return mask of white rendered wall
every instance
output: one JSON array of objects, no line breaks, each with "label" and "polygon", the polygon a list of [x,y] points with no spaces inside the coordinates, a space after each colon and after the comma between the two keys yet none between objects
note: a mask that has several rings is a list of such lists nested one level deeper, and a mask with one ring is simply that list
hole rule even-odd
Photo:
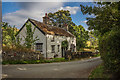
[{"label": "white rendered wall", "polygon": [[[62,41],[67,40],[69,44],[68,46],[68,50],[70,50],[70,45],[73,44],[76,46],[76,38],[69,37],[61,36],[54,36],[54,40],[56,41],[52,42],[51,41],[53,37],[53,35],[47,35],[47,57],[49,58],[53,58],[55,54],[58,54],[58,57],[62,57],[61,45]],[[55,53],[51,53],[52,51],[51,52],[52,48],[51,50],[51,45],[55,45]],[[60,49],[58,53],[58,44],[59,46],[60,44],[60,48],[59,49]],[[76,52],[76,49],[75,50]]]},{"label": "white rendered wall", "polygon": [[[43,54],[46,59],[46,37],[41,31],[36,28],[34,34],[33,39],[34,37],[34,40],[37,35],[39,40],[35,42],[38,43],[43,43],[43,52],[40,53]],[[23,44],[25,43],[24,37],[22,36],[26,36],[26,27],[24,27],[17,36],[20,36],[21,39],[22,37],[21,44]],[[32,29],[34,29],[34,25],[32,23],[31,26],[32,24]],[[35,47],[36,47],[34,44],[34,49],[35,51]],[[29,21],[29,23],[30,23],[30,22]]]}]

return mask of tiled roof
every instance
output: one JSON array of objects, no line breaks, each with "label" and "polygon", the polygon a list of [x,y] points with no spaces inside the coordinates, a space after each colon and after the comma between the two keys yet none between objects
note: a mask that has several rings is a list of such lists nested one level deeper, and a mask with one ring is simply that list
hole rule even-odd
[{"label": "tiled roof", "polygon": [[74,37],[75,36],[68,31],[66,31],[63,29],[58,27],[48,26],[47,25],[43,23],[32,19],[27,19],[31,22],[41,30],[46,34],[57,35],[70,37]]}]

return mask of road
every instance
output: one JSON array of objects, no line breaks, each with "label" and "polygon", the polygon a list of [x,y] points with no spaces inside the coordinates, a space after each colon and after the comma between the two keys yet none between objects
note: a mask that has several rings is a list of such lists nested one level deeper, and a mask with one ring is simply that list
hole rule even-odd
[{"label": "road", "polygon": [[51,63],[37,64],[25,64],[9,65],[3,65],[2,68],[2,74],[3,78],[88,78],[89,74],[91,71],[93,69],[98,65],[103,62],[102,61],[100,58],[101,57],[96,57],[98,58],[93,58],[85,60],[74,61],[68,62]]}]

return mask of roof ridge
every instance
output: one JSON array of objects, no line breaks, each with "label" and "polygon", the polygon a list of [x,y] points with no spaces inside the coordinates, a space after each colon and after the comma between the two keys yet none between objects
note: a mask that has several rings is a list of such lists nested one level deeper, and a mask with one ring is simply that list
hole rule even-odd
[{"label": "roof ridge", "polygon": [[45,24],[44,23],[34,19],[28,18],[31,22],[33,22],[37,27],[38,25],[38,29],[39,28],[45,32],[45,33],[50,34],[51,34],[51,32],[55,34],[58,34],[64,36],[75,37],[73,34],[68,31],[67,31],[62,28],[55,26],[49,26]]}]

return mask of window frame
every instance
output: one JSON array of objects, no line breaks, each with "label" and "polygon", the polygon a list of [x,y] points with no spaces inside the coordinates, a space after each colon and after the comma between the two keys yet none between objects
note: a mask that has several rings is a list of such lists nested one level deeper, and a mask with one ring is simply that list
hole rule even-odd
[{"label": "window frame", "polygon": [[[36,43],[36,52],[37,51],[43,52],[43,43]],[[39,46],[41,48],[37,48]]]},{"label": "window frame", "polygon": [[51,53],[55,53],[55,45],[51,45]]}]

